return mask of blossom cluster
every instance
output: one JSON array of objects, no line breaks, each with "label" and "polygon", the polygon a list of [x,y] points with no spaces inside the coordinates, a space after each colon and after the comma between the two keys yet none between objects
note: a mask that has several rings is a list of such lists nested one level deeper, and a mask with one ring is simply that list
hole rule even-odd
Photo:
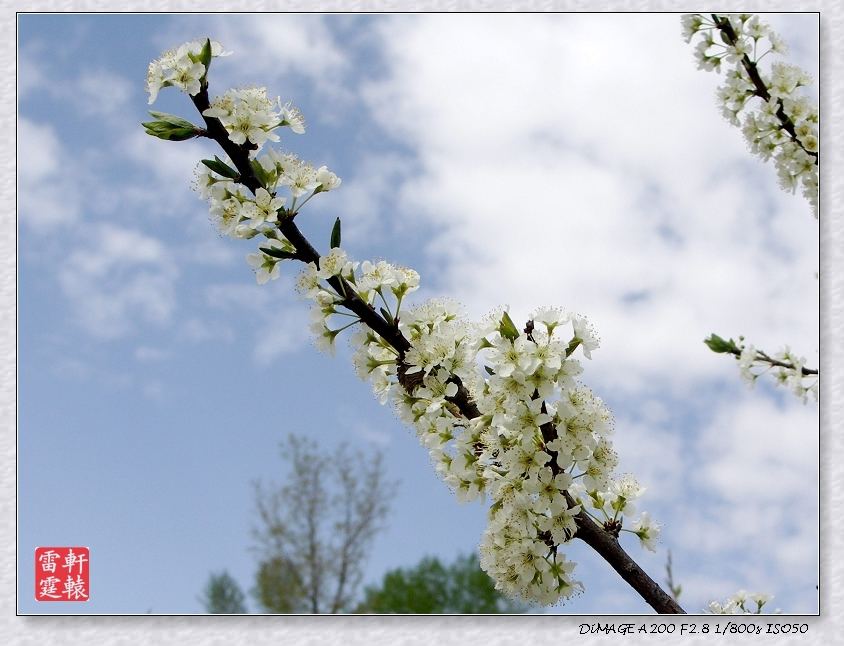
[{"label": "blossom cluster", "polygon": [[[266,141],[279,141],[279,136],[273,131],[280,127],[289,127],[294,133],[303,134],[305,129],[304,118],[300,111],[289,102],[283,103],[280,97],[271,100],[264,87],[248,87],[229,90],[210,102],[210,107],[202,111],[203,116],[218,119],[227,132],[231,141],[239,146],[248,142],[253,150],[259,150]],[[151,62],[148,69],[146,85],[150,104],[154,103],[160,90],[165,87],[174,86],[191,96],[196,96],[201,91],[212,58],[229,55],[218,42],[196,40],[181,45],[164,53],[161,57]]]},{"label": "blossom cluster", "polygon": [[[749,593],[741,589],[734,595],[728,598],[723,604],[719,602],[715,601],[710,602],[707,609],[709,613],[722,615],[751,614],[762,614],[762,609],[774,596],[764,593]],[[751,606],[748,608],[748,602],[755,604],[755,608]]]},{"label": "blossom cluster", "polygon": [[739,336],[738,341],[723,338],[713,333],[704,342],[713,352],[733,355],[737,360],[742,377],[752,385],[763,374],[772,373],[777,384],[788,388],[805,403],[810,393],[816,402],[819,396],[819,376],[817,370],[806,368],[806,359],[791,351],[787,345],[779,352],[772,355],[756,348],[751,344],[746,343],[743,336]]},{"label": "blossom cluster", "polygon": [[[393,320],[398,318],[404,296],[417,290],[419,285],[419,274],[412,269],[394,266],[384,261],[374,263],[367,261],[360,263],[350,261],[345,251],[337,247],[320,258],[319,265],[308,263],[297,279],[297,290],[305,297],[314,302],[311,319],[311,327],[318,349],[334,354],[335,340],[340,332],[359,323],[360,319],[343,305],[352,293],[372,307],[382,303],[388,316]],[[363,326],[355,336],[361,346],[369,346],[360,337],[373,339],[381,349],[373,357],[355,356],[355,366],[359,375],[370,375],[377,394],[382,402],[386,402],[391,385],[377,378],[387,374],[387,366],[395,366],[398,353],[389,343]],[[343,281],[340,292],[336,291],[327,281],[336,277]],[[342,327],[332,328],[333,321],[346,317]],[[394,303],[394,310],[390,310],[390,302]]]},{"label": "blossom cluster", "polygon": [[[427,448],[435,470],[463,502],[486,496],[490,497],[489,522],[481,541],[481,566],[495,581],[498,588],[510,596],[549,605],[568,597],[583,588],[572,576],[573,564],[560,549],[577,534],[576,515],[583,510],[612,532],[629,531],[637,536],[645,547],[653,550],[661,528],[645,512],[635,518],[634,502],[644,491],[632,477],[611,478],[618,459],[611,443],[612,416],[600,398],[575,379],[583,369],[573,354],[578,348],[587,359],[599,343],[586,318],[549,307],[535,311],[523,333],[518,331],[504,308],[480,323],[469,322],[454,303],[434,299],[402,312],[402,299],[420,286],[417,272],[387,263],[351,262],[339,247],[305,268],[298,280],[298,291],[315,302],[311,324],[320,348],[332,349],[339,332],[360,322],[345,307],[352,291],[366,304],[379,307],[410,343],[410,349],[402,355],[391,344],[364,326],[352,335],[353,361],[359,377],[369,381],[380,402],[392,401],[400,418],[414,428],[420,442]],[[471,418],[457,405],[460,388],[476,403],[478,413]],[[344,280],[339,290],[325,281],[338,276]],[[341,327],[333,321],[344,316],[352,318]]]},{"label": "blossom cluster", "polygon": [[[632,477],[613,478],[618,459],[611,442],[613,418],[602,400],[576,379],[583,369],[575,351],[589,360],[599,341],[585,317],[553,308],[538,309],[520,332],[504,307],[477,324],[468,320],[454,303],[434,299],[403,310],[405,297],[420,288],[418,272],[382,261],[353,262],[340,246],[339,218],[332,236],[331,251],[306,264],[296,283],[300,293],[314,302],[311,327],[319,348],[332,352],[341,331],[359,325],[351,336],[354,366],[382,403],[391,402],[427,449],[436,471],[462,501],[490,498],[489,523],[481,542],[481,565],[507,595],[551,605],[583,588],[571,575],[575,565],[565,557],[564,546],[575,537],[581,519],[591,517],[616,537],[622,530],[635,534],[645,548],[652,549],[661,529],[646,513],[635,516],[635,501],[644,491]],[[342,181],[324,166],[318,168],[263,144],[278,140],[273,130],[283,125],[302,133],[305,125],[300,113],[288,104],[270,100],[264,87],[227,91],[202,112],[207,119],[218,119],[230,139],[248,158],[250,169],[234,168],[230,159],[202,160],[193,186],[209,203],[212,218],[223,235],[246,239],[262,236],[258,251],[246,257],[261,284],[278,277],[281,262],[288,259],[308,260],[281,231],[314,195],[337,188]],[[153,101],[159,88],[174,84],[191,95],[201,91],[211,55],[223,55],[218,44],[196,41],[172,50],[151,65],[148,86]],[[361,307],[406,341],[406,347],[362,324]],[[190,131],[190,124],[168,114],[166,125]],[[161,136],[151,124],[144,124],[150,134]],[[247,184],[239,172],[251,169]]]},{"label": "blossom cluster", "polygon": [[[273,149],[268,149],[267,154],[259,155],[252,169],[260,173],[263,186],[258,187],[254,193],[230,177],[237,174],[223,161],[210,165],[229,175],[214,170],[204,162],[197,165],[193,186],[203,199],[208,200],[210,216],[221,234],[242,239],[250,239],[260,234],[266,238],[259,246],[259,251],[248,255],[246,260],[255,269],[257,283],[262,284],[279,276],[280,261],[295,254],[295,248],[278,230],[277,226],[284,218],[293,216],[316,194],[336,189],[342,180],[325,166],[316,168],[291,153],[282,154]],[[285,190],[289,195],[279,194]]]},{"label": "blossom cluster", "polygon": [[[146,82],[146,89],[149,95],[149,104],[154,103],[160,90],[165,87],[173,86],[192,96],[198,94],[201,88],[201,83],[207,72],[207,67],[210,60],[203,62],[202,57],[203,48],[206,42],[202,40],[194,40],[167,51],[160,57],[149,64]],[[221,44],[215,41],[210,41],[210,57],[219,57],[227,56],[232,53],[224,51]]]},{"label": "blossom cluster", "polygon": [[819,116],[817,106],[800,90],[812,84],[812,78],[798,67],[781,62],[773,62],[765,72],[758,65],[767,54],[784,54],[786,49],[782,39],[754,14],[713,15],[709,18],[701,14],[686,14],[682,19],[684,39],[688,42],[699,35],[695,53],[699,69],[725,71],[725,83],[718,89],[718,100],[723,115],[733,124],[741,128],[751,151],[764,160],[773,159],[781,186],[792,193],[801,185],[804,197],[811,203],[816,219],[818,214]]},{"label": "blossom cluster", "polygon": [[751,344],[742,345],[743,341],[740,337],[739,345],[740,353],[737,358],[741,376],[752,385],[763,374],[772,372],[776,383],[787,388],[805,403],[810,393],[816,402],[818,401],[819,379],[817,374],[804,374],[806,358],[793,353],[787,345],[780,352],[770,355],[757,349]]},{"label": "blossom cluster", "polygon": [[[239,145],[244,144],[247,140],[251,143],[260,146],[268,140],[278,142],[279,136],[271,131],[281,125],[282,121],[280,99],[272,100],[267,96],[266,87],[251,87],[240,89],[231,89],[211,101],[211,107],[202,112],[203,116],[218,118],[229,133],[229,139]],[[299,124],[297,119],[297,130],[304,132],[303,124]]]},{"label": "blossom cluster", "polygon": [[[262,284],[279,276],[279,262],[295,254],[295,247],[276,229],[280,219],[293,216],[316,194],[340,187],[341,179],[324,165],[318,168],[290,153],[283,153],[271,148],[260,154],[265,143],[280,141],[275,129],[285,126],[298,135],[305,132],[305,122],[302,113],[289,102],[283,103],[280,98],[270,99],[264,86],[229,90],[210,101],[210,107],[202,111],[204,117],[218,119],[234,144],[248,146],[252,172],[261,184],[254,192],[241,183],[239,174],[228,159],[203,160],[196,168],[194,187],[203,199],[208,200],[211,217],[221,234],[248,240],[260,234],[265,237],[257,252],[247,255],[247,262],[255,269],[257,283]],[[154,102],[161,87],[175,86],[190,95],[196,95],[201,90],[211,58],[229,55],[217,41],[195,40],[169,50],[150,64],[147,79],[149,102]],[[172,116],[153,113],[171,124],[183,125],[190,131],[190,123]]]}]

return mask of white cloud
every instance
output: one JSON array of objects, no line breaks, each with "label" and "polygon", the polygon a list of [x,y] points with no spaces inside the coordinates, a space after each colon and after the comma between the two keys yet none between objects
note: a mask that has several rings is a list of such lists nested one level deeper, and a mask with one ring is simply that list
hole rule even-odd
[{"label": "white cloud", "polygon": [[255,284],[249,285],[237,282],[235,283],[221,283],[208,285],[204,290],[205,300],[211,308],[226,310],[239,310],[245,312],[258,312],[266,309],[270,302],[269,290]]},{"label": "white cloud", "polygon": [[149,381],[142,386],[141,390],[144,396],[151,400],[160,402],[164,400],[166,396],[167,390],[163,383],[159,381]]},{"label": "white cloud", "polygon": [[137,360],[142,363],[148,363],[159,362],[167,359],[171,356],[169,352],[160,348],[148,346],[138,346],[135,350],[134,355]]},{"label": "white cloud", "polygon": [[204,290],[205,300],[211,309],[235,314],[239,323],[239,329],[249,331],[254,337],[253,358],[258,365],[267,366],[283,355],[294,353],[307,346],[309,341],[307,308],[295,298],[291,278],[285,276],[269,284],[262,286],[239,283],[225,283],[210,285]]},{"label": "white cloud", "polygon": [[190,317],[181,322],[177,330],[180,337],[192,343],[200,343],[208,341],[214,341],[231,342],[234,338],[235,334],[231,327],[221,321],[208,320],[207,318]]},{"label": "white cloud", "polygon": [[22,117],[18,122],[18,162],[17,169],[19,209],[22,222],[43,233],[58,225],[67,224],[77,219],[80,208],[80,198],[78,182],[78,167],[72,163],[69,155],[63,147],[54,129],[49,125],[37,123]]},{"label": "white cloud", "polygon": [[133,84],[123,76],[104,69],[83,71],[75,80],[62,84],[64,98],[70,100],[82,114],[104,117],[111,117],[119,115],[125,117],[127,107],[133,91]]},{"label": "white cloud", "polygon": [[[639,506],[664,508],[673,552],[720,565],[726,570],[710,576],[690,567],[682,583],[723,599],[742,586],[789,595],[792,591],[771,588],[788,580],[811,583],[817,560],[817,407],[801,405],[787,394],[784,405],[772,403],[770,393],[742,391],[734,361],[707,351],[701,340],[710,333],[745,335],[758,346],[775,351],[786,341],[810,358],[818,344],[817,229],[807,202],[779,190],[773,168],[748,155],[740,133],[719,116],[713,94],[720,78],[695,69],[691,47],[682,41],[677,15],[634,14],[614,15],[436,15],[397,17],[383,23],[380,33],[385,73],[362,88],[373,117],[411,154],[412,173],[395,177],[402,218],[431,221],[436,233],[424,243],[430,261],[423,275],[423,288],[458,298],[475,317],[508,302],[519,322],[540,305],[561,305],[590,316],[603,340],[601,349],[585,367],[586,383],[599,383],[609,398],[622,402],[615,440],[624,470],[632,470],[649,489]],[[791,600],[806,612],[815,609],[811,595]],[[724,380],[732,387],[715,391],[712,385]]]},{"label": "white cloud", "polygon": [[99,117],[125,117],[125,112],[133,90],[133,82],[121,74],[102,68],[84,67],[76,77],[61,76],[57,78],[48,76],[41,61],[55,55],[45,43],[38,41],[29,41],[19,54],[18,89],[20,99],[31,99],[36,92],[41,98],[46,97],[61,103],[63,107],[74,107],[81,115]]},{"label": "white cloud", "polygon": [[[306,78],[324,96],[337,100],[350,98],[348,92],[339,81],[339,75],[347,66],[346,56],[327,25],[325,16],[296,14],[272,15],[262,14],[251,16],[239,16],[236,20],[228,16],[215,17],[210,28],[215,38],[240,59],[240,64],[227,64],[228,59],[218,62],[214,70],[215,85],[222,87],[247,84],[254,84],[272,87],[281,76],[298,75]],[[326,111],[338,107],[327,104]]]},{"label": "white cloud", "polygon": [[215,235],[211,226],[205,227],[193,227],[188,229],[189,240],[180,251],[179,255],[181,259],[201,265],[221,267],[232,267],[240,258],[231,244],[231,240],[223,239],[219,234]]},{"label": "white cloud", "polygon": [[640,507],[644,510],[658,503],[675,504],[683,500],[683,483],[688,465],[682,457],[684,453],[684,438],[677,427],[665,424],[636,423],[621,417],[616,424],[617,431],[612,440],[620,458],[618,473],[632,473],[646,490]]},{"label": "white cloud", "polygon": [[481,16],[414,16],[386,21],[381,32],[387,73],[362,89],[375,118],[415,154],[418,170],[398,184],[405,216],[433,221],[439,232],[427,245],[435,266],[425,277],[427,284],[462,300],[475,315],[507,301],[520,319],[541,304],[560,304],[591,316],[604,342],[588,372],[617,387],[637,390],[662,374],[671,388],[687,389],[695,379],[723,375],[724,361],[710,358],[701,342],[709,332],[746,336],[774,348],[787,340],[811,353],[817,328],[817,303],[812,276],[817,263],[817,230],[806,203],[777,189],[773,170],[747,155],[740,133],[719,117],[712,94],[719,78],[696,70],[690,47],[680,39],[677,15]]},{"label": "white cloud", "polygon": [[337,194],[342,206],[342,211],[338,211],[338,202],[326,195],[324,200],[317,198],[308,204],[308,208],[317,214],[331,216],[342,212],[342,227],[344,246],[365,242],[370,245],[384,235],[401,229],[408,230],[404,223],[398,219],[379,219],[380,214],[391,213],[395,209],[396,187],[401,185],[411,172],[411,164],[406,157],[389,152],[374,154],[367,154],[355,164],[354,176],[342,178],[343,182]]},{"label": "white cloud", "polygon": [[[203,142],[192,140],[177,143],[161,140],[148,135],[138,125],[125,133],[116,144],[116,151],[151,174],[151,178],[140,176],[129,169],[121,184],[119,195],[121,201],[127,201],[148,211],[182,218],[189,217],[197,218],[199,214],[207,213],[207,208],[189,188],[194,178],[197,165],[204,156],[211,156]],[[198,222],[207,226],[207,216]]]},{"label": "white cloud", "polygon": [[304,308],[285,308],[280,310],[274,309],[264,312],[263,321],[259,326],[255,334],[255,342],[253,357],[257,364],[264,366],[269,365],[281,356],[293,353],[310,346],[310,338],[307,322],[307,314]]},{"label": "white cloud", "polygon": [[[817,480],[818,431],[817,407],[813,405],[791,406],[791,398],[779,406],[758,393],[749,392],[739,401],[721,409],[701,434],[697,448],[698,453],[708,455],[710,459],[692,472],[692,479],[699,488],[715,491],[724,501],[737,508],[751,504],[780,507],[783,513],[788,513],[782,503],[792,498],[795,505],[804,497],[806,486],[814,490]],[[804,502],[801,505],[808,514],[811,504]]]},{"label": "white cloud", "polygon": [[76,381],[81,381],[86,380],[92,376],[92,369],[89,364],[81,360],[72,357],[64,356],[57,356],[51,367],[51,371],[56,375],[63,378]]},{"label": "white cloud", "polygon": [[44,88],[46,84],[43,72],[35,59],[37,55],[37,48],[30,47],[19,52],[17,76],[17,81],[18,99],[21,100],[27,97],[31,93]]},{"label": "white cloud", "polygon": [[[379,427],[357,421],[352,423],[350,429],[351,433],[368,443],[382,449],[389,445],[392,442],[393,434],[386,430],[378,428]],[[347,415],[339,416],[338,422],[342,424],[347,424],[349,419],[355,419],[354,411],[348,409]]]},{"label": "white cloud", "polygon": [[125,335],[140,321],[158,326],[167,325],[176,306],[175,283],[178,273],[176,266],[162,243],[157,239],[135,230],[108,225],[93,226],[89,242],[71,253],[59,269],[59,282],[65,295],[69,300],[79,323],[95,336],[113,338]]},{"label": "white cloud", "polygon": [[[686,494],[691,503],[681,514],[682,522],[674,522],[673,535],[678,541],[677,552],[697,555],[699,559],[713,558],[724,560],[726,555],[737,556],[739,562],[734,573],[736,588],[765,585],[777,595],[788,591],[776,588],[787,581],[812,587],[817,566],[818,514],[817,500],[818,472],[818,426],[817,407],[794,405],[790,398],[780,405],[755,392],[745,392],[739,399],[729,398],[697,433],[699,437],[685,445],[683,464]],[[769,572],[771,562],[778,564],[776,573]],[[723,597],[735,590],[722,590]]]},{"label": "white cloud", "polygon": [[60,157],[62,153],[61,146],[52,127],[48,125],[40,125],[26,119],[22,119],[18,125],[19,129],[20,163],[18,167],[18,178],[21,183],[27,185],[34,185],[54,174],[61,168]]}]

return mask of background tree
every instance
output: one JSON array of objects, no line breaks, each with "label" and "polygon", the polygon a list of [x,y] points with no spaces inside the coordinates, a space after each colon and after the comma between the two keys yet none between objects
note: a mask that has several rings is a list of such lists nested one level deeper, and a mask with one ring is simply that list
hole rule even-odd
[{"label": "background tree", "polygon": [[674,600],[679,602],[680,595],[682,594],[682,585],[675,581],[674,576],[673,569],[672,554],[670,548],[667,553],[666,566],[665,565],[666,572],[665,585]]},{"label": "background tree", "polygon": [[451,613],[459,614],[488,613],[522,613],[530,608],[526,605],[509,599],[498,592],[489,576],[480,569],[477,554],[459,556],[451,565],[444,565],[435,557],[425,557],[415,567],[394,569],[386,573],[380,586],[367,586],[364,593],[364,599],[355,611],[362,613],[409,613],[420,614]]},{"label": "background tree", "polygon": [[245,605],[245,596],[235,579],[229,575],[225,570],[218,574],[211,574],[199,600],[209,614],[246,614],[248,611]]},{"label": "background tree", "polygon": [[342,444],[332,453],[302,437],[290,436],[282,445],[282,456],[291,467],[287,482],[280,486],[266,487],[257,481],[255,488],[259,524],[252,530],[261,556],[253,594],[262,608],[270,613],[338,613],[350,610],[362,576],[362,569],[376,534],[382,527],[396,484],[384,479],[383,456],[379,451],[368,458]]}]

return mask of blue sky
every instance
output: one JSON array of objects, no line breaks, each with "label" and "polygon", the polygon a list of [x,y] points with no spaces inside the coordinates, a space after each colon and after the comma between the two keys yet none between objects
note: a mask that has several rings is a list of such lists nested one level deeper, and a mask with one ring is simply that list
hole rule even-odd
[{"label": "blue sky", "polygon": [[[18,610],[29,613],[201,613],[197,597],[210,571],[225,568],[248,589],[256,566],[249,530],[255,519],[251,481],[284,479],[277,443],[290,431],[307,435],[320,447],[346,441],[363,451],[384,450],[392,479],[401,480],[387,523],[367,561],[366,583],[432,553],[447,559],[474,549],[485,524],[482,505],[460,505],[436,478],[414,436],[355,376],[342,343],[336,359],[319,354],[307,340],[307,306],[292,292],[293,266],[277,281],[259,288],[244,258],[253,244],[219,238],[189,186],[196,160],[217,153],[207,141],[166,143],[144,136],[146,65],[168,47],[208,34],[235,53],[213,64],[212,94],[234,85],[259,84],[301,107],[309,125],[306,135],[284,137],[281,146],[339,173],[342,188],[309,203],[299,220],[304,233],[325,250],[333,217],[344,218],[344,246],[357,259],[383,258],[417,268],[424,284],[417,296],[453,295],[476,317],[506,302],[519,320],[541,305],[560,305],[590,316],[603,341],[582,377],[614,410],[621,472],[633,472],[648,489],[640,505],[664,524],[661,546],[654,556],[630,541],[624,546],[659,581],[668,547],[690,612],[742,588],[772,592],[775,606],[792,613],[817,611],[817,408],[761,383],[749,391],[730,360],[711,354],[700,341],[711,332],[745,336],[770,351],[786,343],[818,364],[817,226],[805,201],[778,190],[774,169],[747,154],[739,132],[717,114],[714,75],[697,71],[675,15],[173,16],[22,15],[19,20],[18,207],[19,418],[18,423]],[[32,552],[39,545],[86,545],[91,548],[92,600],[85,604],[39,604],[32,600]],[[577,544],[571,549],[587,592],[557,610],[584,613],[649,611],[605,564]],[[792,48],[790,59],[817,75],[817,16],[768,16]],[[164,89],[154,108],[196,119],[184,94]]]}]

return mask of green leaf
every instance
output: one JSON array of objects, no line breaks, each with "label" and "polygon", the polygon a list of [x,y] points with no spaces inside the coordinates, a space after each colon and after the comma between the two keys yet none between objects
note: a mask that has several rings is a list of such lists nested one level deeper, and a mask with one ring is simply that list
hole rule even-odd
[{"label": "green leaf", "polygon": [[393,318],[390,314],[384,307],[380,308],[380,312],[387,322],[391,326],[395,325]]},{"label": "green leaf", "polygon": [[150,135],[161,139],[173,141],[184,141],[195,137],[199,134],[196,128],[190,124],[186,127],[177,126],[163,121],[155,121],[151,122],[143,122],[141,125],[145,128],[145,132]]},{"label": "green leaf", "polygon": [[271,247],[259,247],[259,250],[269,256],[281,259],[293,259],[298,256],[294,253],[290,252],[281,250],[277,248]]},{"label": "green leaf", "polygon": [[503,336],[511,340],[515,340],[519,335],[518,330],[507,312],[505,311],[502,316],[499,326],[499,333]]},{"label": "green leaf", "polygon": [[217,157],[215,156],[214,160],[210,160],[204,159],[200,161],[211,170],[225,177],[236,180],[240,177],[239,173],[234,169],[229,166]]},{"label": "green leaf", "polygon": [[330,245],[331,249],[340,247],[341,241],[341,221],[339,217],[337,217],[333,226],[330,239]]},{"label": "green leaf", "polygon": [[205,42],[199,55],[198,62],[202,63],[206,68],[206,73],[211,61],[212,56],[211,51],[211,41],[207,38]]},{"label": "green leaf", "polygon": [[261,164],[256,160],[251,160],[250,163],[255,177],[261,185],[262,187],[267,188],[269,179],[267,174],[265,170]]},{"label": "green leaf", "polygon": [[727,353],[740,354],[740,350],[733,339],[726,340],[713,333],[704,342],[709,348],[711,350],[716,353]]},{"label": "green leaf", "polygon": [[148,112],[157,120],[177,127],[199,129],[199,127],[182,118],[172,114],[154,111]]}]

